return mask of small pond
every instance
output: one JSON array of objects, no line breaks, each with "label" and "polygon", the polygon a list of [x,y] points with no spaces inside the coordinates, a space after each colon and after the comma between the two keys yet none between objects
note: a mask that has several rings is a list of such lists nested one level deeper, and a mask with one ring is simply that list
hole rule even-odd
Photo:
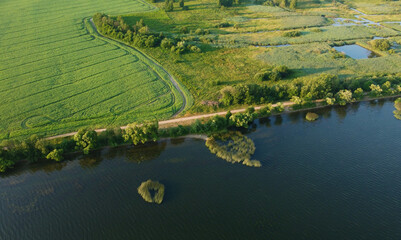
[{"label": "small pond", "polygon": [[362,47],[356,44],[351,44],[353,45],[347,45],[335,47],[333,48],[340,52],[343,52],[348,56],[354,59],[362,59],[380,57],[378,56],[381,56],[376,53]]}]

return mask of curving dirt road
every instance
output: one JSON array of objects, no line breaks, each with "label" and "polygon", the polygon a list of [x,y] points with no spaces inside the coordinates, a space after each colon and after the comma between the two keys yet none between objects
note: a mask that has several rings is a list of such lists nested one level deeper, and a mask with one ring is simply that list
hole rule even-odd
[{"label": "curving dirt road", "polygon": [[[114,41],[117,43],[122,44],[132,49],[138,53],[140,55],[145,58],[153,64],[160,68],[161,70],[167,74],[174,87],[175,87],[183,99],[183,103],[180,109],[171,117],[175,117],[183,111],[187,105],[188,100],[187,102],[186,96],[180,87],[178,83],[170,73],[156,61],[150,57],[133,47],[122,42],[117,41],[113,39],[103,35],[99,33],[93,21],[93,18],[90,18],[90,22],[94,30],[98,36],[98,37],[103,38]],[[161,77],[156,71],[155,73],[162,79],[162,75]],[[148,64],[144,62],[147,66],[151,69],[149,65]]]}]

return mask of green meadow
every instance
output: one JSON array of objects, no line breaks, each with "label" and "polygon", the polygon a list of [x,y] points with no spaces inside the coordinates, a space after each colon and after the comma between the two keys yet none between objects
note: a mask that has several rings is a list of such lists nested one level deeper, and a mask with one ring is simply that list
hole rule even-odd
[{"label": "green meadow", "polygon": [[[215,111],[222,96],[222,89],[241,84],[255,84],[261,87],[270,87],[278,89],[283,85],[290,86],[293,82],[310,81],[322,74],[335,74],[342,81],[383,78],[376,84],[381,84],[390,76],[395,88],[401,78],[401,25],[393,21],[401,21],[401,4],[397,1],[382,1],[360,0],[350,1],[312,0],[297,0],[296,8],[269,6],[261,1],[241,1],[230,7],[217,7],[217,0],[184,0],[185,8],[180,7],[179,1],[173,2],[173,11],[165,11],[165,1],[148,2],[139,0],[92,1],[75,0],[67,2],[58,0],[18,0],[0,2],[0,19],[3,24],[0,28],[0,100],[0,139],[14,138],[35,134],[52,135],[76,130],[82,127],[97,128],[122,125],[143,120],[171,118],[188,102],[184,112],[192,114]],[[160,42],[153,47],[141,47],[134,49],[126,44],[136,47],[133,40],[128,41],[126,29],[113,40],[99,36],[88,21],[97,12],[107,14],[118,25],[121,21],[133,30],[142,19],[145,26],[143,35],[161,39],[167,38],[173,42],[175,51],[161,46]],[[379,58],[354,59],[333,49],[334,46],[356,44],[374,52]],[[288,76],[272,81],[260,81],[254,76],[272,66],[287,66],[291,72]],[[393,44],[391,50],[373,49],[369,42],[378,37],[385,38]],[[163,68],[177,79],[185,96],[185,100],[171,82]],[[177,53],[178,43],[201,50]],[[381,24],[369,24],[353,21],[361,21],[359,10],[365,13],[362,17]],[[155,59],[160,65],[154,63],[143,56],[141,52]],[[240,107],[241,103],[229,107]],[[340,25],[338,19],[345,19]]]},{"label": "green meadow", "polygon": [[169,118],[180,109],[183,103],[182,97],[172,85],[166,73],[134,50],[112,41],[108,41],[98,37],[84,20],[99,11],[114,15],[127,13],[153,11],[154,7],[143,1],[122,0],[108,1],[102,0],[92,1],[74,0],[70,1],[52,0],[24,0],[10,1],[0,1],[0,20],[3,24],[0,28],[0,118],[0,139],[13,138],[34,134],[50,135],[68,132],[85,126],[98,127],[117,126],[145,119]]},{"label": "green meadow", "polygon": [[[398,1],[346,1],[342,4],[340,1],[298,0],[297,9],[292,9],[275,6],[264,6],[262,2],[246,1],[229,7],[219,8],[214,0],[184,0],[187,10],[180,8],[178,2],[174,3],[174,11],[163,11],[164,1],[153,3],[159,10],[151,12],[122,15],[123,20],[131,26],[142,19],[152,33],[162,32],[164,36],[195,44],[202,49],[202,53],[187,53],[178,55],[166,49],[158,48],[147,48],[143,50],[155,58],[188,87],[195,99],[195,105],[189,112],[215,111],[215,107],[206,106],[211,102],[218,102],[221,95],[221,90],[229,86],[241,84],[254,84],[270,86],[277,84],[288,84],[297,79],[308,79],[323,74],[334,74],[339,76],[341,80],[348,81],[355,79],[370,79],[377,76],[400,76],[401,54],[401,28],[399,23],[387,23],[400,19],[400,11],[389,11],[401,5]],[[354,59],[348,56],[339,59],[333,46],[355,44],[374,51],[380,58]],[[276,66],[285,65],[294,72],[286,79],[274,82],[269,81],[261,82],[254,79],[255,74],[270,65]],[[371,48],[368,42],[377,37],[386,38],[393,44],[392,53]],[[382,24],[378,25],[358,23],[348,24],[355,20],[360,20],[357,15],[362,15],[351,8],[364,11],[368,8],[380,15],[367,15],[362,17]],[[295,31],[300,35],[292,38],[285,35]],[[336,24],[339,18],[345,19],[344,23]],[[290,45],[284,47],[277,45]]]}]

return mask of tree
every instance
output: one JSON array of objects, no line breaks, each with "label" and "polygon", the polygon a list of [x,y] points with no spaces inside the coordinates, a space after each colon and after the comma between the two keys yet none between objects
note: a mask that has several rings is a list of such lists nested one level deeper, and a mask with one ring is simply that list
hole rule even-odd
[{"label": "tree", "polygon": [[63,160],[63,150],[61,149],[55,149],[49,153],[46,157],[48,159],[54,160],[58,162]]},{"label": "tree", "polygon": [[158,125],[157,121],[152,123],[147,123],[139,124],[135,123],[128,125],[127,129],[125,129],[123,136],[124,140],[127,141],[132,141],[134,145],[136,145],[140,143],[145,143],[149,141],[156,141],[158,138]]},{"label": "tree", "polygon": [[381,95],[383,90],[381,88],[379,85],[371,84],[370,87],[371,90],[370,95],[374,97],[380,96]]},{"label": "tree", "polygon": [[388,94],[391,93],[391,82],[389,81],[385,81],[387,82],[383,83],[381,87],[384,93]]},{"label": "tree", "polygon": [[173,11],[174,9],[174,0],[165,0],[165,10],[168,11]]},{"label": "tree", "polygon": [[233,0],[218,0],[218,6],[220,7],[224,6],[225,7],[231,7],[233,4]]},{"label": "tree", "polygon": [[234,115],[233,115],[229,118],[231,125],[238,127],[248,128],[250,122],[251,123],[254,119],[254,118],[253,114],[247,113],[238,113]]},{"label": "tree", "polygon": [[364,92],[362,88],[358,88],[354,91],[353,96],[354,98],[358,99],[362,99],[364,96]]},{"label": "tree", "polygon": [[291,0],[290,2],[290,6],[288,6],[292,9],[296,9],[297,5],[297,0]]},{"label": "tree", "polygon": [[353,98],[352,100],[352,92],[349,90],[340,90],[336,95],[336,99],[339,104],[342,105],[346,105],[348,103],[352,102]]},{"label": "tree", "polygon": [[84,155],[85,154],[88,154],[90,150],[94,149],[96,147],[97,141],[97,133],[93,130],[80,129],[74,136],[74,140],[76,143],[76,147],[79,149],[83,150]]},{"label": "tree", "polygon": [[184,8],[184,0],[179,0],[179,6],[182,8]]}]

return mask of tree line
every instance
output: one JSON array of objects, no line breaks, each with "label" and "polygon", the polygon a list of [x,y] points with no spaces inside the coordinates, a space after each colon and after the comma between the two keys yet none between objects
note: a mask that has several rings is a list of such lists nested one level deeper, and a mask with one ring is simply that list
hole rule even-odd
[{"label": "tree line", "polygon": [[282,83],[269,86],[256,84],[242,84],[231,86],[227,86],[220,90],[220,96],[219,101],[220,105],[226,107],[234,105],[240,105],[245,104],[249,105],[256,104],[263,104],[281,101],[286,101],[292,99],[299,102],[308,102],[319,99],[326,99],[329,104],[348,102],[353,98],[360,99],[366,91],[373,97],[384,95],[393,95],[401,93],[400,79],[394,78],[391,82],[387,80],[381,79],[375,82],[371,80],[367,81],[362,79],[356,79],[352,81],[348,81],[340,80],[337,75],[323,74],[317,77],[305,79],[296,79],[289,83]]},{"label": "tree line", "polygon": [[140,48],[153,48],[160,47],[171,51],[175,53],[180,54],[187,52],[201,52],[201,50],[198,46],[191,44],[180,38],[169,38],[164,36],[163,33],[151,33],[148,26],[144,23],[143,19],[141,19],[131,26],[127,24],[121,16],[119,16],[115,19],[105,14],[97,13],[93,16],[93,21],[98,31],[102,34],[106,36],[111,38],[120,40],[132,46]]}]

